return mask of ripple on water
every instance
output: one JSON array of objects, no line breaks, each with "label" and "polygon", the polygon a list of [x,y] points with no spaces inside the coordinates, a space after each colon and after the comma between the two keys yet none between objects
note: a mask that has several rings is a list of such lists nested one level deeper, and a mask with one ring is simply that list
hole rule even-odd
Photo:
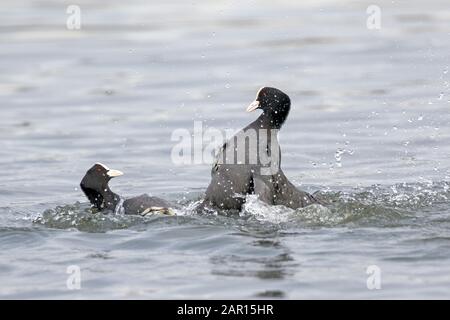
[{"label": "ripple on water", "polygon": [[43,213],[38,215],[33,219],[33,223],[43,225],[50,228],[61,229],[75,229],[86,232],[105,232],[111,230],[129,228],[143,223],[145,217],[137,216],[131,216],[96,213],[88,203],[83,204],[78,202],[72,205],[68,205],[58,206],[53,209],[46,209]]},{"label": "ripple on water", "polygon": [[[143,217],[135,215],[105,214],[99,213],[92,209],[88,203],[77,203],[70,205],[58,206],[52,209],[48,209],[34,217],[33,223],[51,228],[62,229],[74,229],[86,232],[106,232],[110,230],[133,228],[139,230],[146,230],[149,224],[166,226],[183,224],[202,225],[217,225],[237,229],[241,235],[249,234],[253,237],[275,235],[281,230],[292,228],[306,228],[343,226],[352,227],[396,227],[411,223],[423,215],[446,202],[450,194],[448,184],[443,182],[428,184],[401,184],[383,187],[378,185],[367,188],[352,189],[345,191],[327,191],[315,193],[325,205],[315,204],[295,210],[282,206],[272,206],[261,201],[254,195],[247,196],[245,205],[239,214],[225,215],[209,210],[200,214],[195,211],[199,202],[197,198],[186,202],[175,210],[176,216],[171,217],[157,214]],[[427,219],[431,222],[449,223],[448,215],[430,215]]]}]

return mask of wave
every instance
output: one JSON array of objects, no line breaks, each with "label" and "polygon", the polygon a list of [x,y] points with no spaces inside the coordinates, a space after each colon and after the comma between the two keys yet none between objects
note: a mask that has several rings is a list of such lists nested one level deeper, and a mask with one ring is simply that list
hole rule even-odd
[{"label": "wave", "polygon": [[110,230],[123,229],[144,226],[151,223],[180,223],[187,222],[191,223],[229,225],[239,226],[266,223],[279,228],[302,227],[333,227],[337,226],[358,227],[394,227],[407,223],[428,211],[436,211],[441,207],[447,210],[450,196],[450,185],[446,182],[430,182],[424,183],[409,184],[405,183],[388,186],[376,185],[364,188],[352,188],[337,191],[329,190],[314,193],[325,205],[315,204],[307,207],[295,210],[281,206],[272,206],[262,202],[254,195],[247,196],[245,205],[239,214],[224,214],[220,212],[210,210],[198,213],[196,209],[200,202],[197,195],[194,199],[187,199],[175,212],[175,216],[155,215],[143,217],[139,216],[97,213],[88,203],[77,203],[70,205],[58,206],[52,209],[48,209],[33,218],[33,223],[51,228],[66,229],[75,229],[86,232],[106,232]]},{"label": "wave", "polygon": [[58,206],[53,209],[48,209],[43,212],[32,219],[33,223],[46,226],[46,227],[60,229],[75,229],[86,232],[104,232],[119,229],[125,229],[154,221],[161,217],[158,215],[152,216],[124,215],[111,213],[100,213],[91,208],[90,204],[78,202],[74,204]]}]

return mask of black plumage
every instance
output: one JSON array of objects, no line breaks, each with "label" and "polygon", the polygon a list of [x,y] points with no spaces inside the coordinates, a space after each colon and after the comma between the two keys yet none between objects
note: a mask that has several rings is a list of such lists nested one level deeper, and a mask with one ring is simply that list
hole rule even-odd
[{"label": "black plumage", "polygon": [[257,194],[260,200],[273,205],[283,205],[294,209],[304,207],[317,201],[313,196],[296,188],[287,178],[281,168],[281,152],[278,142],[278,133],[288,116],[291,104],[290,97],[276,88],[264,87],[258,91],[256,99],[246,110],[250,112],[258,109],[262,110],[262,114],[253,122],[237,133],[223,145],[217,156],[211,172],[211,182],[207,189],[201,208],[208,207],[230,210],[241,210],[247,194]]},{"label": "black plumage", "polygon": [[123,173],[117,170],[112,170],[100,163],[97,163],[87,171],[80,184],[82,190],[92,205],[100,211],[107,212],[112,212],[139,215],[144,215],[155,212],[166,214],[172,214],[173,212],[170,208],[170,204],[163,199],[157,197],[153,197],[146,194],[131,198],[123,199],[117,194],[112,191],[109,186],[109,181],[113,178],[122,175]]}]

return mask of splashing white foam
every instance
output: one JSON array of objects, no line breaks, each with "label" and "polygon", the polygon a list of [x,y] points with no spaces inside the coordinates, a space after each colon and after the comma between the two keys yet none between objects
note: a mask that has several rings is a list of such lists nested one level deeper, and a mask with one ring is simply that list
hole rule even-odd
[{"label": "splashing white foam", "polygon": [[240,214],[242,216],[246,216],[251,215],[257,219],[263,221],[268,221],[274,223],[284,223],[289,221],[289,215],[295,211],[283,206],[275,206],[267,204],[259,200],[258,196],[254,195],[249,195],[246,197],[246,201]]},{"label": "splashing white foam", "polygon": [[343,216],[338,215],[330,209],[319,204],[313,204],[306,207],[294,210],[284,206],[276,206],[267,204],[259,200],[257,196],[253,195],[248,195],[240,216],[246,216],[250,215],[258,220],[268,222],[279,224],[284,224],[293,222],[298,223],[302,223],[316,225],[335,225],[340,223],[344,220]]}]

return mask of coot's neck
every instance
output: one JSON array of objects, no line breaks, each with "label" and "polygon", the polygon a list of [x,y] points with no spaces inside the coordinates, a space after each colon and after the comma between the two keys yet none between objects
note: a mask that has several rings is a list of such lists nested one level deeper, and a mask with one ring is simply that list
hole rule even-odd
[{"label": "coot's neck", "polygon": [[117,205],[120,201],[120,196],[114,193],[109,187],[110,186],[105,186],[107,187],[102,190],[101,189],[101,194],[103,197],[103,208],[106,209],[111,210],[115,210],[115,209]]},{"label": "coot's neck", "polygon": [[255,122],[259,128],[268,129],[280,129],[284,123],[287,118],[290,109],[290,105],[286,104],[283,108],[280,108],[276,111],[272,109],[264,110],[262,114],[258,118]]}]

